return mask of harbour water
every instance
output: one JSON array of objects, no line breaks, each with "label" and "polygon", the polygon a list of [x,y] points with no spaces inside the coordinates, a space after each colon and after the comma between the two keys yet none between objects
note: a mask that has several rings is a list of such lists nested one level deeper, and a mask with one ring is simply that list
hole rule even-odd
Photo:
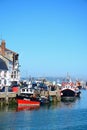
[{"label": "harbour water", "polygon": [[87,90],[81,90],[81,97],[73,102],[61,102],[48,105],[42,106],[38,108],[26,108],[22,109],[17,107],[18,106],[13,106],[9,107],[7,106],[3,108],[2,106],[0,109],[0,130],[86,130],[87,128]]}]

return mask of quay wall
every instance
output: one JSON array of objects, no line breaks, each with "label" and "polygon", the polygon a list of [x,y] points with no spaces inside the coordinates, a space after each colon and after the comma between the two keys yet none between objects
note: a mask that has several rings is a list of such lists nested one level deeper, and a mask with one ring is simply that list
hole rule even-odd
[{"label": "quay wall", "polygon": [[[0,92],[0,104],[4,104],[3,103],[8,105],[12,100],[13,103],[13,99],[14,100],[16,104],[16,94],[20,95],[20,87],[18,92],[8,92],[8,88],[6,85],[5,89],[5,92]],[[53,91],[49,90],[45,91],[47,90],[36,91],[36,93],[35,91],[36,95],[48,97],[50,100],[51,101],[56,101],[54,102],[61,101],[61,98],[60,91],[61,90],[57,89]]]},{"label": "quay wall", "polygon": [[48,97],[49,96],[51,100],[49,101],[61,101],[61,97],[60,92],[59,90],[54,90],[56,91],[42,91],[40,92],[40,96],[44,96]]},{"label": "quay wall", "polygon": [[13,102],[14,101],[15,103],[16,93],[14,92],[0,92],[0,105],[4,105],[2,104],[7,105],[8,105],[8,104]]}]

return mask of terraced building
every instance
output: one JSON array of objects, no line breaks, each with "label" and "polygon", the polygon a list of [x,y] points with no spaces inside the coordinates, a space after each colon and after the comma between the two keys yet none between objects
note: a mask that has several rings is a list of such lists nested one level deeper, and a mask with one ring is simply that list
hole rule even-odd
[{"label": "terraced building", "polygon": [[19,82],[20,78],[19,63],[19,54],[13,51],[6,48],[6,44],[4,40],[1,41],[0,50],[0,88],[3,88],[3,86],[10,86],[12,82]]}]

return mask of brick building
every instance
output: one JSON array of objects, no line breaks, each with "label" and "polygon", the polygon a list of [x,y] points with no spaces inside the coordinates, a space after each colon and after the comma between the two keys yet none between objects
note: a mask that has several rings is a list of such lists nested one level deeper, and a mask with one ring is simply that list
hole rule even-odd
[{"label": "brick building", "polygon": [[4,87],[2,86],[7,86],[11,85],[12,82],[19,82],[20,78],[19,67],[19,57],[18,53],[15,52],[6,48],[6,44],[4,40],[1,41],[0,50],[0,88]]}]

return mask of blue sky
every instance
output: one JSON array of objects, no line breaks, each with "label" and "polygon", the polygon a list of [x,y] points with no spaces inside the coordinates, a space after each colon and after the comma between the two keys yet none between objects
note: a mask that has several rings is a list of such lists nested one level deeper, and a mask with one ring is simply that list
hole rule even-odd
[{"label": "blue sky", "polygon": [[19,53],[19,57],[21,76],[43,76],[41,77],[50,76],[54,76],[52,77],[59,76],[66,76],[67,72],[72,76],[80,78],[87,78],[87,24],[87,0],[0,0],[0,32],[1,36],[0,37],[6,41],[6,47]]}]

